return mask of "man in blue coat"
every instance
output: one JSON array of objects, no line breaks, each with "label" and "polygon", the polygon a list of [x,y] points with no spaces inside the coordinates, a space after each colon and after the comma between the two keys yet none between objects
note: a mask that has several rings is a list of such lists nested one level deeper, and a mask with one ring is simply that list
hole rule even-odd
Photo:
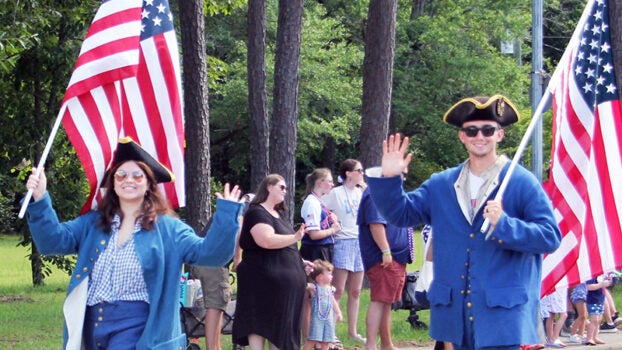
[{"label": "man in blue coat", "polygon": [[[431,224],[434,229],[434,278],[428,293],[431,311],[430,334],[432,338],[453,343],[455,349],[519,349],[520,344],[531,344],[540,342],[536,333],[541,280],[542,254],[553,252],[560,244],[561,236],[548,198],[536,178],[520,165],[512,174],[502,200],[493,200],[510,164],[507,156],[497,154],[497,145],[505,135],[502,127],[512,124],[519,119],[517,110],[505,96],[497,95],[490,97],[477,97],[463,99],[450,108],[443,120],[459,128],[458,135],[468,152],[468,160],[457,166],[433,175],[414,191],[406,193],[402,190],[401,172],[410,162],[412,154],[406,154],[408,138],[401,139],[400,134],[392,135],[383,144],[382,168],[368,169],[367,177],[372,198],[387,221],[401,227]],[[479,232],[485,219],[489,219],[491,228],[485,233]]]}]

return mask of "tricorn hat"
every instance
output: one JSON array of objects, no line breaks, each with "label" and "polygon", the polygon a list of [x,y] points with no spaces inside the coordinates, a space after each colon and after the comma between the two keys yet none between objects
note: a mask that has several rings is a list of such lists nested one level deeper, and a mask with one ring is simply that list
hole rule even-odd
[{"label": "tricorn hat", "polygon": [[174,173],[162,164],[144,149],[130,137],[122,137],[119,141],[111,167],[113,167],[120,163],[128,161],[140,161],[145,163],[151,169],[154,174],[155,178],[158,183],[174,182],[175,180]]},{"label": "tricorn hat", "polygon": [[506,126],[516,122],[520,119],[517,109],[507,97],[500,95],[495,95],[491,97],[483,96],[470,97],[463,99],[452,106],[445,114],[443,118],[444,122],[459,127],[465,122],[475,120],[489,120],[498,122],[502,126]]}]

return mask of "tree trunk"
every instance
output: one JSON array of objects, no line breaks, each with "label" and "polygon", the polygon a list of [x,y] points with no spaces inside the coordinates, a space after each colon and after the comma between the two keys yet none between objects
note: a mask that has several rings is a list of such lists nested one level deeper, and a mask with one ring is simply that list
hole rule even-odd
[{"label": "tree trunk", "polygon": [[413,0],[412,3],[413,5],[411,10],[410,21],[414,20],[418,18],[424,14],[425,7],[428,1],[426,0]]},{"label": "tree trunk", "polygon": [[618,89],[618,94],[620,94],[619,90],[622,86],[622,14],[622,5],[616,0],[609,0],[609,17],[611,32],[611,42],[614,65],[614,69],[616,73],[616,81]]},{"label": "tree trunk", "polygon": [[248,48],[247,61],[249,104],[251,135],[251,143],[252,155],[250,159],[251,174],[250,183],[250,191],[255,191],[258,185],[268,173],[269,157],[269,122],[267,104],[265,60],[266,22],[266,0],[248,0]]},{"label": "tree trunk", "polygon": [[395,45],[395,29],[397,6],[397,0],[370,0],[365,40],[365,51],[363,71],[362,120],[360,136],[361,141],[361,161],[365,167],[370,167],[380,165],[382,154],[381,144],[388,134],[392,86],[393,64]]},{"label": "tree trunk", "polygon": [[211,214],[210,199],[211,192],[210,167],[209,109],[208,102],[207,68],[205,46],[203,4],[203,0],[184,0],[179,2],[179,10],[181,29],[184,102],[186,145],[185,156],[186,176],[187,214],[187,223],[196,230],[201,230],[206,224]]},{"label": "tree trunk", "polygon": [[[301,38],[303,7],[303,0],[279,0],[279,6],[274,81],[273,119],[270,136],[270,172],[277,173],[284,177],[290,189],[296,188],[295,179],[296,148],[297,142],[297,112],[298,78]],[[294,191],[289,191],[285,203],[288,209],[285,217],[292,221],[294,204]]]},{"label": "tree trunk", "polygon": [[[33,286],[43,286],[45,278],[44,269],[44,264],[43,259],[36,246],[34,240],[31,236],[31,254],[29,258],[30,260]],[[36,76],[33,83],[34,103],[34,110],[35,120],[42,120],[43,111],[42,104],[43,93],[41,83],[41,76]],[[49,177],[49,171],[53,166],[53,152],[50,152],[50,156],[46,159],[48,175]],[[42,154],[43,149],[42,145],[45,143],[39,142],[37,145],[37,154]],[[47,128],[46,131],[49,132],[50,128]],[[27,234],[30,234],[29,230]]]}]

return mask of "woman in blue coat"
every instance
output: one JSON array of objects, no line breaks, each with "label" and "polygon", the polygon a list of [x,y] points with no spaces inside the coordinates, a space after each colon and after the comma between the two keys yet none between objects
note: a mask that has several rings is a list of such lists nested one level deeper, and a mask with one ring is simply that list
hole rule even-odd
[{"label": "woman in blue coat", "polygon": [[173,175],[130,138],[120,140],[112,167],[107,171],[103,185],[106,192],[98,204],[98,208],[70,221],[60,223],[52,205],[51,197],[46,190],[46,179],[43,171],[38,179],[34,174],[28,178],[27,189],[33,189],[33,202],[28,205],[27,213],[28,221],[35,244],[42,254],[77,254],[77,262],[71,277],[63,310],[65,317],[64,349],[185,349],[186,339],[181,330],[179,311],[181,264],[221,266],[232,258],[242,205],[237,202],[241,191],[236,186],[230,191],[227,183],[223,195],[218,194],[217,208],[212,226],[205,239],[198,237],[193,229],[175,217],[158,188],[158,183],[173,181]]},{"label": "woman in blue coat", "polygon": [[[401,139],[400,134],[391,136],[383,144],[382,168],[375,173],[368,171],[368,184],[373,199],[384,217],[392,224],[403,227],[430,224],[434,229],[434,278],[428,291],[431,313],[430,335],[434,339],[453,343],[455,349],[519,349],[520,344],[540,343],[536,333],[541,280],[542,254],[553,252],[560,245],[561,235],[552,211],[550,201],[534,176],[520,165],[516,168],[510,179],[502,201],[493,200],[509,167],[508,157],[497,154],[497,145],[504,137],[503,127],[518,120],[518,112],[506,97],[498,95],[490,97],[477,97],[461,100],[446,113],[444,121],[459,128],[458,135],[468,152],[469,158],[458,166],[433,175],[414,191],[406,193],[402,190],[401,172],[411,159],[412,154],[406,154],[408,138]],[[490,229],[485,233],[479,232],[485,219],[490,219]]]}]

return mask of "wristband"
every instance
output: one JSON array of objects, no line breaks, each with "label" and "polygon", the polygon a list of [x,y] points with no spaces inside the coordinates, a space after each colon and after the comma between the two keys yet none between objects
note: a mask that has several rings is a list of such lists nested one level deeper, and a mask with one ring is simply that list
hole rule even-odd
[{"label": "wristband", "polygon": [[382,250],[381,251],[383,256],[387,256],[392,254],[391,253],[390,249],[384,249]]}]

